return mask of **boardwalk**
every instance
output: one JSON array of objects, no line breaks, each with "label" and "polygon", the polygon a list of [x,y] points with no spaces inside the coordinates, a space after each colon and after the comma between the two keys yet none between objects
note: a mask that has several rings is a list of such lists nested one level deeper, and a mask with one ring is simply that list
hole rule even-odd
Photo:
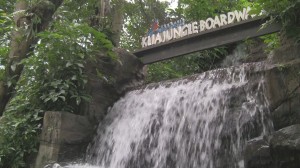
[{"label": "boardwalk", "polygon": [[140,58],[144,64],[148,64],[180,56],[191,53],[224,45],[264,35],[280,31],[282,25],[275,23],[270,25],[263,29],[261,29],[261,25],[266,22],[264,21],[267,19],[257,18],[252,19],[229,25],[223,27],[202,32],[171,41],[152,46],[147,47],[134,51],[133,54]]}]

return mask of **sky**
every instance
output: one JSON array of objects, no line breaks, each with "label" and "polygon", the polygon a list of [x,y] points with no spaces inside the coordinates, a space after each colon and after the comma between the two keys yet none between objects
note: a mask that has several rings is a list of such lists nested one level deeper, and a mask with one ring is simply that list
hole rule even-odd
[{"label": "sky", "polygon": [[[174,9],[178,6],[177,5],[178,0],[160,0],[158,1],[164,2],[168,2],[169,3],[169,7],[173,9]],[[127,0],[125,1],[132,2],[133,2],[133,0]]]},{"label": "sky", "polygon": [[165,2],[169,2],[170,6],[170,8],[175,9],[177,6],[177,0],[159,0]]}]

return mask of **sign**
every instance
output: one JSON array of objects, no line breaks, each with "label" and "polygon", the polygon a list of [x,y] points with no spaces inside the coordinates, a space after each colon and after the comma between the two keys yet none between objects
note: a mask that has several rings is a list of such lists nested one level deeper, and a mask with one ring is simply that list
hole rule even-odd
[{"label": "sign", "polygon": [[238,22],[242,21],[247,20],[251,17],[252,18],[256,16],[254,15],[249,15],[250,8],[244,8],[243,11],[239,11],[229,12],[226,14],[222,14],[213,18],[208,18],[205,20],[201,20],[198,22],[194,22],[187,24],[185,24],[183,20],[180,20],[173,23],[172,22],[161,27],[159,27],[159,23],[158,20],[154,20],[153,24],[152,24],[147,36],[143,37],[142,40],[142,48],[166,42],[172,40],[177,39],[194,34],[213,29],[217,28]]}]

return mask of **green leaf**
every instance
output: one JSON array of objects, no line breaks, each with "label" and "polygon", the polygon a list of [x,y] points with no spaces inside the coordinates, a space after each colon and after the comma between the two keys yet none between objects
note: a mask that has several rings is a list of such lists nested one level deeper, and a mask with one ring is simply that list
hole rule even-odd
[{"label": "green leaf", "polygon": [[81,98],[80,97],[76,97],[76,103],[78,106],[81,102]]},{"label": "green leaf", "polygon": [[59,98],[60,98],[64,101],[66,101],[66,98],[63,96],[59,96]]},{"label": "green leaf", "polygon": [[84,65],[81,63],[77,63],[78,66],[82,68],[84,68]]},{"label": "green leaf", "polygon": [[66,65],[66,67],[69,67],[73,65],[69,60]]}]

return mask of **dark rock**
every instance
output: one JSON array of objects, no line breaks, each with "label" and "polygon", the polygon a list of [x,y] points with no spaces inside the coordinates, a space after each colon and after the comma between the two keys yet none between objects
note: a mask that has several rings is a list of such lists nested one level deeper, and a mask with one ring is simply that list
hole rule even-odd
[{"label": "dark rock", "polygon": [[120,63],[115,64],[114,70],[113,73],[115,77],[116,81],[115,83],[115,87],[119,93],[123,94],[126,91],[131,88],[141,84],[144,78],[144,70],[143,72],[144,64],[132,54],[128,52],[124,49],[116,48],[114,51],[117,53],[120,60]]},{"label": "dark rock", "polygon": [[267,55],[265,51],[266,47],[266,44],[259,38],[255,38],[250,40],[249,41],[247,44],[247,50],[248,54],[246,58],[243,60],[242,61],[243,63],[256,62],[262,61],[266,60],[268,55]]},{"label": "dark rock", "polygon": [[[255,73],[264,75],[264,88],[265,98],[267,99],[271,117],[275,130],[282,129],[265,138],[258,138],[250,140],[247,144],[244,155],[246,168],[299,168],[300,166],[299,148],[300,138],[299,134],[300,130],[300,126],[298,125],[286,127],[295,124],[300,124],[300,74],[299,76],[300,68],[300,47],[295,45],[289,40],[285,40],[284,45],[273,53],[273,57],[268,57],[270,66],[266,66],[264,70],[252,71],[250,76],[253,76]],[[273,64],[278,63],[280,64]]]},{"label": "dark rock", "polygon": [[270,141],[270,149],[271,155],[274,161],[275,167],[273,168],[299,168],[300,166],[300,124],[296,124],[282,129],[276,132],[271,136]]},{"label": "dark rock", "polygon": [[274,125],[274,129],[277,130],[289,126],[289,125],[300,124],[300,93],[294,93],[297,95],[294,95],[287,100],[285,101],[277,108],[272,112],[272,118]]},{"label": "dark rock", "polygon": [[64,168],[62,167],[57,163],[51,163],[53,164],[49,164],[45,166],[43,167],[45,168]]},{"label": "dark rock", "polygon": [[[123,49],[116,48],[114,50],[117,55],[118,60],[114,60],[109,57],[103,55],[99,55],[96,61],[90,61],[86,67],[86,72],[88,76],[88,82],[87,87],[90,94],[92,98],[91,102],[83,106],[84,115],[88,116],[96,125],[103,119],[107,112],[107,108],[113,104],[125,91],[142,83],[144,77],[143,68],[143,64],[135,56]],[[101,74],[100,76],[99,71]]]},{"label": "dark rock", "polygon": [[287,126],[295,124],[300,123],[300,116],[299,112],[300,108],[300,74],[299,76],[300,68],[300,59],[298,59],[293,61],[285,63],[278,65],[272,65],[272,67],[264,71],[265,77],[265,95],[268,101],[271,117],[273,121],[275,130],[277,130]]},{"label": "dark rock", "polygon": [[36,168],[40,168],[49,163],[58,161],[72,161],[77,159],[82,158],[84,153],[93,133],[93,128],[89,121],[87,117],[75,115],[70,113],[64,112],[46,112],[44,118],[43,128],[40,143],[39,151],[38,156],[36,160]]},{"label": "dark rock", "polygon": [[259,137],[248,141],[245,151],[244,155],[245,161],[245,167],[248,168],[300,168],[300,124],[296,124],[282,129],[273,133],[273,134],[265,138]]},{"label": "dark rock", "polygon": [[300,88],[299,90],[300,82],[300,74],[299,76],[300,68],[300,59],[298,59],[291,62],[285,63],[278,65],[273,65],[273,68],[269,68],[271,69],[265,71],[266,89],[266,96],[269,101],[270,109],[272,111],[279,107],[280,105],[293,96],[300,93]]},{"label": "dark rock", "polygon": [[288,62],[293,60],[298,59],[300,58],[300,45],[295,43],[296,42],[292,39],[289,39],[283,36],[281,38],[281,46],[275,50],[272,54],[271,53],[269,58],[268,58],[270,63],[275,64],[280,64]]},{"label": "dark rock", "polygon": [[258,137],[247,142],[247,145],[244,154],[245,164],[246,168],[273,168],[272,158],[271,158],[269,145],[267,141],[262,137]]}]

